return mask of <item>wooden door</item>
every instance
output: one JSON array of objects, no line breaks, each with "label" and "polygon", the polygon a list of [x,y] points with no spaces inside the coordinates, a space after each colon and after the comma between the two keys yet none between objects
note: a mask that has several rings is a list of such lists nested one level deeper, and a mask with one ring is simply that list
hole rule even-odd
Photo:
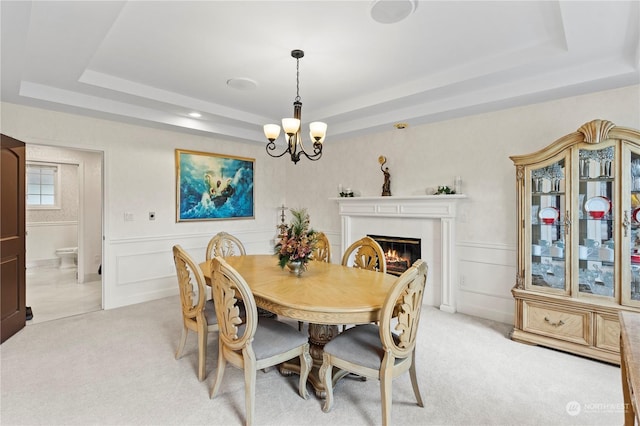
[{"label": "wooden door", "polygon": [[0,280],[0,333],[1,343],[22,329],[26,325],[25,274],[25,185],[25,143],[1,134],[0,197]]}]

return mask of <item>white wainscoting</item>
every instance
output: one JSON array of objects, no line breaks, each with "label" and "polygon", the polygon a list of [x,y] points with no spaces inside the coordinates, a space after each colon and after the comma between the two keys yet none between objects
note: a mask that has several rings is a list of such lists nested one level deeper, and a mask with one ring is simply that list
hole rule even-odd
[{"label": "white wainscoting", "polygon": [[[109,241],[109,254],[103,266],[104,294],[104,307],[108,309],[153,300],[178,294],[178,290],[172,251],[174,244],[180,244],[198,263],[204,261],[207,244],[213,234],[202,234],[154,236],[147,238],[124,238]],[[252,231],[235,231],[231,233],[241,240],[248,254],[264,254],[273,252],[273,240],[275,233],[273,229]]]},{"label": "white wainscoting", "polygon": [[458,292],[458,311],[462,313],[505,323],[513,323],[514,317],[514,300],[511,294],[511,288],[515,285],[516,271],[516,247],[502,244],[492,244],[469,242],[458,242],[457,247],[459,266],[458,276],[459,280]]},{"label": "white wainscoting", "polygon": [[59,258],[55,255],[55,250],[59,248],[72,247],[78,247],[78,221],[58,221],[56,222],[28,222],[25,227],[27,232],[26,241],[26,268],[30,268],[46,266],[58,266],[60,262]]}]

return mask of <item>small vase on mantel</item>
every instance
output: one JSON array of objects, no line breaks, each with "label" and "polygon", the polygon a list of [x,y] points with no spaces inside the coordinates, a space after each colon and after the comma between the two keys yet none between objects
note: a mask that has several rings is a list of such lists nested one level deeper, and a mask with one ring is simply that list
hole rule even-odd
[{"label": "small vase on mantel", "polygon": [[290,261],[286,264],[289,269],[291,274],[292,273],[297,276],[301,276],[306,269],[306,265],[301,261],[297,260],[299,261]]}]

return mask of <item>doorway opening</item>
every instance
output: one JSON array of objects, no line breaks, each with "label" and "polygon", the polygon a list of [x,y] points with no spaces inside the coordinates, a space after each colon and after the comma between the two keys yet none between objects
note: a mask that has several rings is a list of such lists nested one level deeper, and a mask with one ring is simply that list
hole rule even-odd
[{"label": "doorway opening", "polygon": [[55,208],[26,208],[26,303],[31,309],[33,316],[28,325],[103,309],[103,291],[101,270],[103,247],[102,237],[103,187],[103,153],[71,148],[26,144],[26,163],[55,165],[57,170],[58,198]]}]

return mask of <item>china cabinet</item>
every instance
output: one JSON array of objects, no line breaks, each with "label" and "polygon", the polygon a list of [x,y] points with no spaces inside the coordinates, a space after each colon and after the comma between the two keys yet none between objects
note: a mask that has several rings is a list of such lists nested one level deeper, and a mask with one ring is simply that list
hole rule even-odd
[{"label": "china cabinet", "polygon": [[512,340],[550,347],[613,363],[620,363],[618,313],[622,311],[640,312],[640,130],[620,127],[607,120],[593,120],[541,150],[531,154],[511,157],[516,167],[518,245],[516,286],[511,290],[515,300],[515,323],[511,336]]}]

